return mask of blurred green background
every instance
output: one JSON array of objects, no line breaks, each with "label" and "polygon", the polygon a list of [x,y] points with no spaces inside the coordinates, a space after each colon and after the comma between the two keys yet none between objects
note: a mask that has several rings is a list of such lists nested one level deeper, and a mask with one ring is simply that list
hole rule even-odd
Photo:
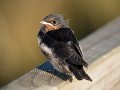
[{"label": "blurred green background", "polygon": [[66,19],[69,19],[70,24],[71,28],[75,31],[75,35],[76,35],[78,39],[81,39],[95,30],[108,22],[116,17],[120,15],[120,0],[0,0],[0,86],[4,85],[15,79],[20,76],[27,72],[41,63],[45,60],[44,56],[40,51],[38,47],[37,40],[37,33],[40,27],[40,20],[41,20],[47,15],[53,13],[58,13],[63,14]]}]

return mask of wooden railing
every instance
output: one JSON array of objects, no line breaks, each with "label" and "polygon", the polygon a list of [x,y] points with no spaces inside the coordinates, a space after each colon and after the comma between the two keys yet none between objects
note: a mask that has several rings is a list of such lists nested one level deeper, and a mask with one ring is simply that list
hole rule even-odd
[{"label": "wooden railing", "polygon": [[[84,80],[79,81],[74,78],[73,82],[69,82],[68,80],[63,80],[52,74],[43,70],[42,69],[44,65],[42,67],[40,66],[36,68],[35,68],[21,77],[13,81],[7,85],[1,88],[1,90],[120,90],[120,67],[120,17],[117,18],[101,28],[87,37],[81,41],[80,40],[80,44],[82,47],[84,59],[89,63],[89,65],[88,69],[86,69],[87,72],[93,80],[92,82],[91,82]],[[49,64],[47,68],[47,65],[45,68],[49,69]],[[64,75],[62,76],[61,74],[61,77],[64,77]]]}]

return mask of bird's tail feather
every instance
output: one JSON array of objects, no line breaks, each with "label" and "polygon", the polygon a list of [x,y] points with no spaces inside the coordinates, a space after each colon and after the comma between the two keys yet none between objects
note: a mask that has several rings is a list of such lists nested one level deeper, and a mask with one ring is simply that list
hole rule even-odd
[{"label": "bird's tail feather", "polygon": [[71,71],[78,80],[86,79],[87,80],[92,81],[92,80],[88,75],[88,73],[87,75],[83,68],[79,69],[78,69],[75,67],[71,66],[69,67]]}]

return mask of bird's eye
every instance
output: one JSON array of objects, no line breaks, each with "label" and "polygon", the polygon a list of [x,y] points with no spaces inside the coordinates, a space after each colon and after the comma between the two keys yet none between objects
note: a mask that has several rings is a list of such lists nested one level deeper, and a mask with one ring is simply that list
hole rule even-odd
[{"label": "bird's eye", "polygon": [[57,21],[55,20],[51,22],[53,23],[52,24],[56,25],[57,23]]}]

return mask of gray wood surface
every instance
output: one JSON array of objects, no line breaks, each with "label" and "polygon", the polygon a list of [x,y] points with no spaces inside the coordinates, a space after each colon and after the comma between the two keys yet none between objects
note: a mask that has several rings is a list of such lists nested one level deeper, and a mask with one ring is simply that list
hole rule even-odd
[{"label": "gray wood surface", "polygon": [[26,74],[10,83],[2,88],[0,89],[3,90],[116,90],[118,89],[113,89],[117,82],[117,86],[119,81],[120,83],[120,69],[119,71],[120,65],[120,24],[120,17],[118,17],[106,25],[99,29],[95,32],[91,34],[82,40],[80,41],[80,45],[82,48],[84,56],[84,58],[89,64],[89,66],[87,70],[86,68],[87,73],[92,77],[93,81],[94,82],[90,82],[85,80],[79,81],[74,78],[73,82],[72,83],[68,81],[61,80],[61,79],[49,73],[43,71],[39,69],[35,68]]}]

